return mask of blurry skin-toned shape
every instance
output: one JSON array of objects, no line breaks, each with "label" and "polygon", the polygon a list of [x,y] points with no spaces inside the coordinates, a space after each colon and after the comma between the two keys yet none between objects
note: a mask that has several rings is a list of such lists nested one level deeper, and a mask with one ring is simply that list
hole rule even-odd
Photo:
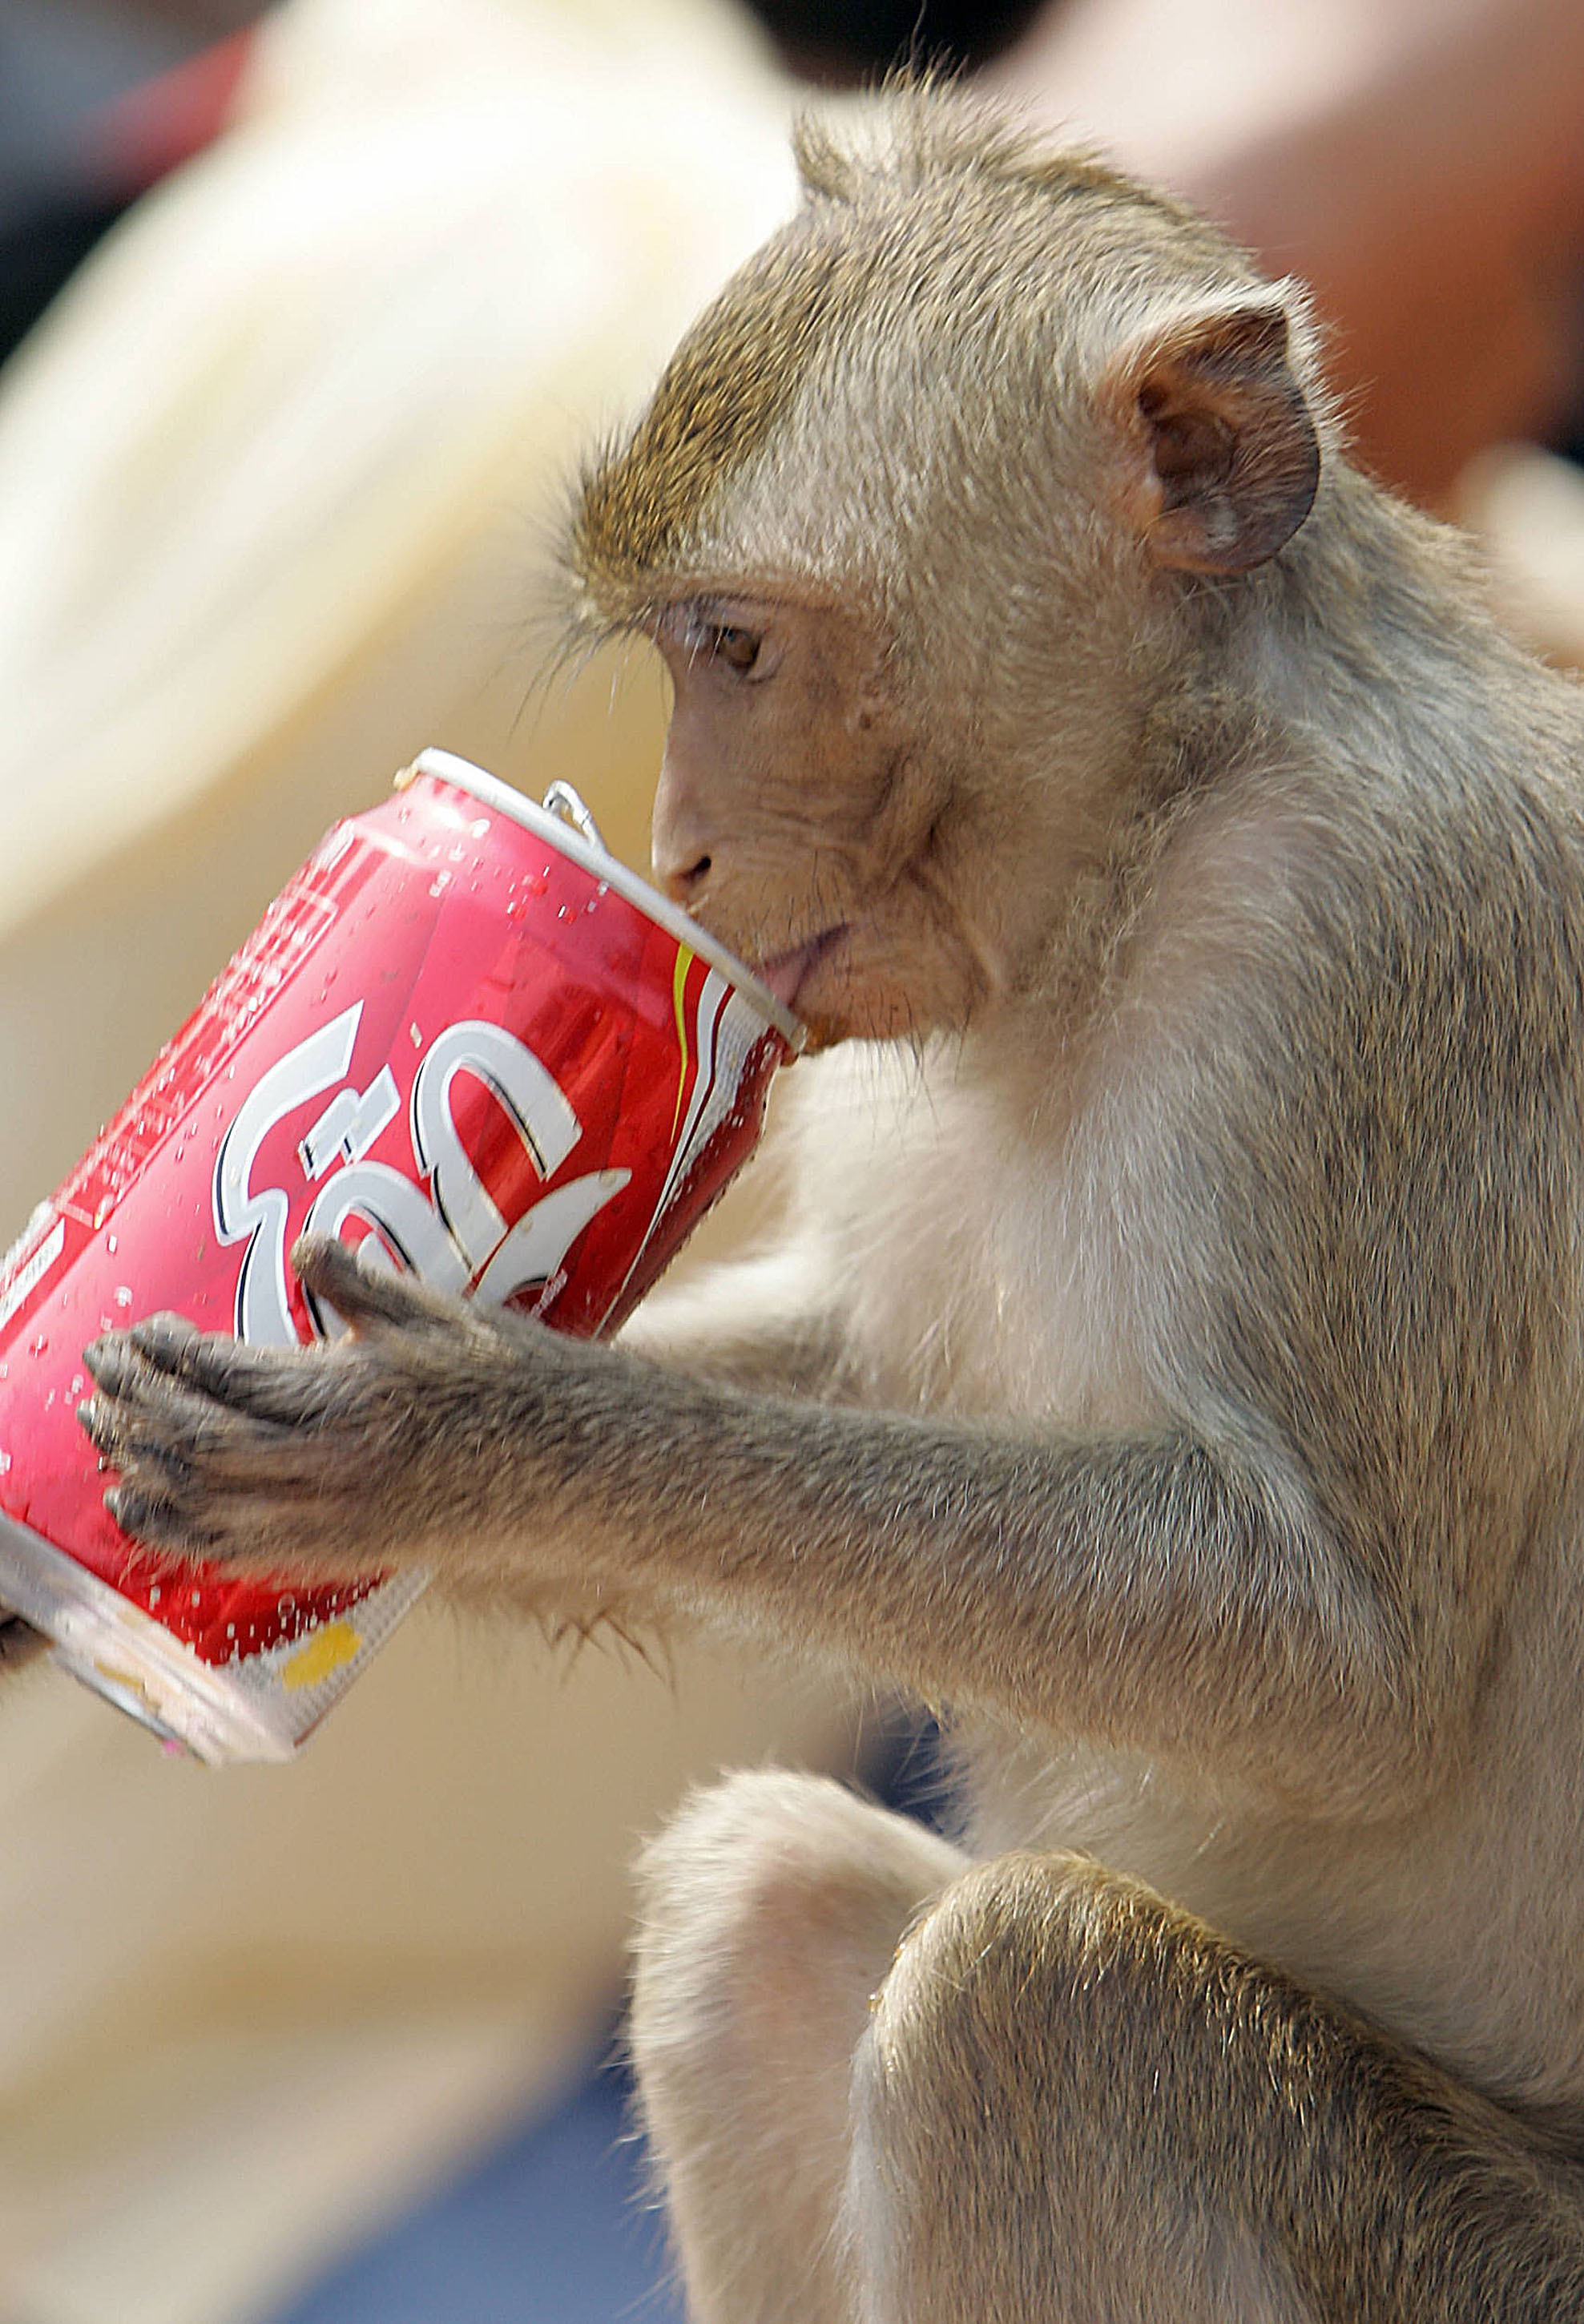
[{"label": "blurry skin-toned shape", "polygon": [[1187,13],[1169,0],[1067,0],[1048,7],[989,78],[1045,119],[1101,142],[1127,167],[1168,183],[1206,210],[1275,272],[1299,274],[1332,331],[1327,356],[1364,465],[1426,503],[1442,503],[1464,463],[1490,444],[1518,436],[1544,438],[1584,410],[1584,15],[1573,0],[1209,0]]}]

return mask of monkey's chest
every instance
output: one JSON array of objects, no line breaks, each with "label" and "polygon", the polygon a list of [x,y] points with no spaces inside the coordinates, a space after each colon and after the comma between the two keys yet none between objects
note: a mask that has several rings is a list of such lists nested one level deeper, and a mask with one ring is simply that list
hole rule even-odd
[{"label": "monkey's chest", "polygon": [[1141,1416],[1142,1391],[1135,1360],[1134,1305],[1124,1268],[1082,1173],[1060,1156],[1036,1154],[997,1139],[993,1125],[964,1120],[955,1107],[907,1127],[889,1153],[852,1174],[841,1192],[837,1259],[855,1355],[878,1399],[905,1408],[990,1421],[1026,1421],[1068,1427],[1124,1425]]}]

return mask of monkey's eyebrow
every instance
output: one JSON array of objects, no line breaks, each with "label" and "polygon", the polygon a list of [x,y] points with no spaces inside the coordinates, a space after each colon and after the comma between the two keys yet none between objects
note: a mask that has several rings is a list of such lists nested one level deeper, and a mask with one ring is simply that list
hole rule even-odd
[{"label": "monkey's eyebrow", "polygon": [[667,628],[700,634],[740,631],[759,637],[764,633],[775,609],[771,602],[760,598],[701,591],[681,593],[666,602],[652,606],[639,625],[656,640]]},{"label": "monkey's eyebrow", "polygon": [[771,602],[751,595],[736,595],[711,592],[680,601],[681,607],[704,624],[713,627],[761,630],[769,621],[774,610]]}]

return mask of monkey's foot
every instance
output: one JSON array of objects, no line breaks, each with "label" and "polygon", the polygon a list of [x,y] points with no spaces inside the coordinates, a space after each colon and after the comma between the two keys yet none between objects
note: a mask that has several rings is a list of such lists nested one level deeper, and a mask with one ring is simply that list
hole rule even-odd
[{"label": "monkey's foot", "polygon": [[425,1540],[439,1525],[466,1522],[467,1511],[441,1505],[447,1466],[434,1458],[431,1438],[442,1435],[459,1381],[503,1355],[502,1331],[481,1312],[427,1292],[410,1278],[366,1268],[336,1238],[301,1242],[292,1259],[303,1285],[351,1326],[347,1337],[306,1348],[257,1349],[164,1314],[99,1339],[84,1354],[99,1392],[78,1409],[82,1424],[119,1480],[106,1492],[106,1507],[126,1532],[163,1551],[263,1572],[338,1576],[398,1565],[423,1556]]}]

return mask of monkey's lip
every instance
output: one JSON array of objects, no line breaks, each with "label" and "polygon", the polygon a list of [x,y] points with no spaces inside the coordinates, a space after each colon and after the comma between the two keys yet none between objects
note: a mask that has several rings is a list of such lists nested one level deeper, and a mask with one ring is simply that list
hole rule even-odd
[{"label": "monkey's lip", "polygon": [[783,1006],[795,1010],[799,991],[814,969],[846,932],[846,924],[838,922],[797,946],[764,961],[754,969],[757,977]]}]

